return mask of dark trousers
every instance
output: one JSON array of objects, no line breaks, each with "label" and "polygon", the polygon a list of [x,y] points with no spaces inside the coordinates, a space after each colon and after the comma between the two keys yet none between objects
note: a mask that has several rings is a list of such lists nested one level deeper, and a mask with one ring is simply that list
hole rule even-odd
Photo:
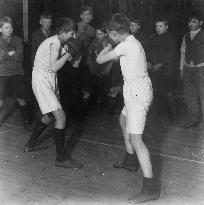
[{"label": "dark trousers", "polygon": [[199,68],[191,67],[184,67],[183,78],[183,91],[185,102],[186,104],[190,122],[199,122],[202,120],[204,120],[204,66],[203,66]]}]

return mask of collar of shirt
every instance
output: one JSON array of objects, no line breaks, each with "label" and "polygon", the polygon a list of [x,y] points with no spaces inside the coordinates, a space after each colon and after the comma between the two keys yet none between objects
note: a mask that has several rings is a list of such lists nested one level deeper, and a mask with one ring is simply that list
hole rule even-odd
[{"label": "collar of shirt", "polygon": [[196,35],[201,29],[200,27],[199,29],[198,29],[194,31],[190,31],[190,37],[192,41],[193,39]]}]

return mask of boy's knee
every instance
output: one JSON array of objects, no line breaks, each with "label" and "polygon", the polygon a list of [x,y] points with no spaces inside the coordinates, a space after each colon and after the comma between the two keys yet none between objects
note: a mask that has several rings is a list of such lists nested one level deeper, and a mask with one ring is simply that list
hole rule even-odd
[{"label": "boy's knee", "polygon": [[119,123],[121,126],[125,124],[126,122],[126,116],[122,114],[120,114],[119,121]]},{"label": "boy's knee", "polygon": [[65,123],[66,121],[66,114],[63,110],[62,115],[62,122]]},{"label": "boy's knee", "polygon": [[55,114],[55,118],[57,121],[61,121],[61,123],[65,123],[66,121],[66,113],[61,109],[60,109],[56,111]]},{"label": "boy's knee", "polygon": [[25,106],[26,104],[26,103],[25,99],[21,98],[17,98],[17,100],[20,106]]},{"label": "boy's knee", "polygon": [[51,115],[46,115],[48,114],[44,115],[41,119],[41,121],[45,124],[49,124],[53,118]]}]

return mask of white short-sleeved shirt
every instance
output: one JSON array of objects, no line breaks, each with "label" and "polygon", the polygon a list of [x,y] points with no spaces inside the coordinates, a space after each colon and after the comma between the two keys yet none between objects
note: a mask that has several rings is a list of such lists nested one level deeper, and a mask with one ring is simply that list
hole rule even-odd
[{"label": "white short-sleeved shirt", "polygon": [[126,38],[125,41],[118,44],[114,50],[120,58],[120,62],[122,73],[124,78],[123,95],[125,104],[122,113],[126,118],[126,129],[127,133],[136,134],[142,134],[144,129],[147,113],[153,97],[152,92],[152,87],[151,82],[148,76],[146,62],[146,58],[145,53],[140,43],[131,35]]},{"label": "white short-sleeved shirt", "polygon": [[116,46],[114,50],[116,53],[120,58],[120,63],[122,72],[124,79],[134,79],[138,77],[136,76],[143,76],[147,75],[147,71],[146,58],[144,50],[142,46],[139,41],[135,39],[131,34],[130,36],[128,36],[124,42],[122,42]]}]

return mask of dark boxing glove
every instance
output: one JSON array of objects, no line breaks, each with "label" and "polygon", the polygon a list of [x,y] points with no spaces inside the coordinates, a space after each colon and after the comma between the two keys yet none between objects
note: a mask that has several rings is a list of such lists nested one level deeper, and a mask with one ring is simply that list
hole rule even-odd
[{"label": "dark boxing glove", "polygon": [[70,55],[73,57],[76,57],[80,52],[82,47],[81,42],[80,40],[74,38],[70,38],[72,39],[69,39],[66,43],[68,47],[67,52],[71,54]]}]

